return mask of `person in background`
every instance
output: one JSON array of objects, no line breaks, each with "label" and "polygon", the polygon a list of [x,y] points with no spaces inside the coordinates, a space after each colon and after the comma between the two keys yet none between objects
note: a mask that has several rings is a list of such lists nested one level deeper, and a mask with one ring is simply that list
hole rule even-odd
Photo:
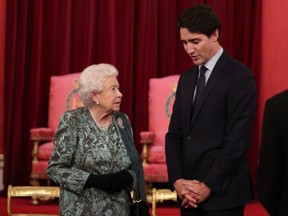
[{"label": "person in background", "polygon": [[176,20],[180,31],[180,37],[184,48],[195,66],[187,71],[181,74],[178,84],[175,101],[168,131],[166,135],[166,158],[168,170],[169,182],[172,190],[176,190],[178,197],[178,202],[182,216],[243,216],[245,204],[250,202],[253,196],[252,192],[246,152],[250,144],[253,130],[256,107],[256,89],[254,77],[250,69],[228,55],[223,49],[220,43],[221,27],[221,22],[210,6],[203,4],[199,4],[188,9]]},{"label": "person in background", "polygon": [[259,163],[257,174],[256,186],[259,200],[271,216],[286,216],[288,213],[288,207],[287,203],[288,197],[288,90],[286,90],[276,95],[275,95],[267,100],[265,106],[262,127],[262,132]]},{"label": "person in background", "polygon": [[74,110],[66,111],[62,116],[56,133],[54,139],[54,149],[49,162],[47,170],[47,175],[56,183],[60,185],[61,190],[59,214],[64,216],[68,215],[79,216],[111,215],[116,216],[130,216],[130,191],[136,190],[145,205],[145,209],[149,214],[149,209],[146,204],[146,194],[144,188],[144,184],[143,169],[140,157],[134,145],[132,130],[130,123],[126,114],[120,112],[121,101],[123,96],[120,90],[120,86],[117,79],[118,71],[113,65],[101,63],[103,64],[92,65],[88,67],[80,74],[79,81],[79,95],[84,106]]}]

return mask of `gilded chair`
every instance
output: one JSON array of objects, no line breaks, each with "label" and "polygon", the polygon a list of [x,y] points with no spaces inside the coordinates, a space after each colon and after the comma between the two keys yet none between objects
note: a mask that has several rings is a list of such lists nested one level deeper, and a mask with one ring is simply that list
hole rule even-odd
[{"label": "gilded chair", "polygon": [[[155,187],[155,193],[156,195],[157,187],[161,188],[158,186],[162,184],[161,189],[168,187],[168,177],[166,161],[165,154],[165,135],[167,132],[173,105],[175,98],[175,94],[179,77],[179,75],[172,75],[167,77],[157,78],[153,78],[149,80],[148,107],[148,131],[144,131],[140,133],[140,142],[143,146],[143,149],[141,155],[143,163],[144,172],[144,176],[147,187],[147,193],[148,201],[152,202],[152,188]],[[176,197],[176,193],[169,190],[164,190],[165,194],[167,191],[167,197],[171,197],[172,192],[172,197]]]},{"label": "gilded chair", "polygon": [[21,213],[17,213],[17,214],[12,212],[13,208],[12,209],[13,198],[28,197],[41,197],[47,200],[48,199],[52,199],[59,198],[60,194],[60,188],[56,186],[52,187],[34,186],[14,186],[10,185],[8,186],[7,195],[7,212],[8,216],[26,216],[30,215],[39,216],[55,216],[59,214],[35,214]]},{"label": "gilded chair", "polygon": [[168,189],[159,189],[153,188],[152,191],[152,216],[156,216],[157,202],[161,202],[161,203],[168,200],[177,201],[177,195],[174,191],[173,193]]},{"label": "gilded chair", "polygon": [[30,177],[31,181],[30,184],[34,186],[39,186],[43,181],[47,181],[46,185],[50,185],[49,179],[46,174],[46,170],[53,148],[53,137],[55,132],[56,132],[61,115],[67,110],[74,109],[78,107],[82,106],[82,104],[77,93],[78,89],[78,83],[79,73],[74,73],[65,75],[57,76],[52,76],[50,82],[49,104],[48,119],[48,126],[39,128],[32,128],[30,131],[30,139],[33,143],[33,147],[32,154],[33,158],[32,165],[32,172]]}]

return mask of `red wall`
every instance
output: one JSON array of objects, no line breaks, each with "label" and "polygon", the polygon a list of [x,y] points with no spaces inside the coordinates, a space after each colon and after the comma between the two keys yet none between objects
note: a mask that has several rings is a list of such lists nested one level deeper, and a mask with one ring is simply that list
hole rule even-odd
[{"label": "red wall", "polygon": [[[258,39],[261,40],[262,52],[261,60],[262,62],[262,66],[260,82],[260,102],[259,104],[261,112],[261,116],[263,116],[263,111],[266,99],[277,93],[286,89],[288,89],[288,70],[287,72],[288,58],[288,15],[287,11],[288,7],[288,0],[279,0],[275,1],[267,0],[263,0],[262,7],[262,37]],[[261,117],[259,124],[261,125],[262,119]]]}]

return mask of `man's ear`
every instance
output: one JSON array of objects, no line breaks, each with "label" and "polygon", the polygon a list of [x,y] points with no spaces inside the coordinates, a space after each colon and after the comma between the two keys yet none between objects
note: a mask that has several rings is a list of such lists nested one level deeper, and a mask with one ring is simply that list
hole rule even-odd
[{"label": "man's ear", "polygon": [[217,29],[212,33],[211,38],[213,42],[214,42],[218,41],[219,35],[219,30]]}]

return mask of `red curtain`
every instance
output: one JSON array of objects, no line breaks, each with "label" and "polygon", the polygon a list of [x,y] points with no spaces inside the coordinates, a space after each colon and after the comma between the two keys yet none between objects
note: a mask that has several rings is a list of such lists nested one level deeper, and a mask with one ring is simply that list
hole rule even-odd
[{"label": "red curtain", "polygon": [[[218,14],[223,23],[223,30],[221,42],[226,51],[252,69],[257,80],[260,72],[260,39],[261,0],[209,0],[205,1],[189,0],[176,1],[172,0],[127,0],[123,1],[113,0],[21,0],[8,0],[7,5],[5,77],[5,159],[4,182],[5,186],[10,185],[29,184],[29,176],[31,169],[31,154],[32,146],[29,140],[29,129],[33,127],[46,126],[48,107],[49,78],[53,75],[64,74],[82,71],[86,66],[103,62],[114,64],[120,71],[119,80],[124,96],[122,106],[122,111],[128,114],[133,125],[136,143],[139,139],[139,132],[147,129],[147,102],[148,80],[153,77],[160,77],[172,74],[179,74],[191,66],[191,61],[183,49],[175,26],[176,18],[187,8],[196,3],[203,2],[210,4]],[[254,178],[258,155],[258,141],[256,137],[253,141],[249,154],[252,175]]]},{"label": "red curtain", "polygon": [[[4,70],[5,42],[5,36],[6,10],[6,0],[0,0],[0,155],[3,155],[4,151],[4,144],[3,146],[4,140],[4,131],[3,127],[4,123]],[[0,162],[2,159],[3,158],[0,158]]]}]

